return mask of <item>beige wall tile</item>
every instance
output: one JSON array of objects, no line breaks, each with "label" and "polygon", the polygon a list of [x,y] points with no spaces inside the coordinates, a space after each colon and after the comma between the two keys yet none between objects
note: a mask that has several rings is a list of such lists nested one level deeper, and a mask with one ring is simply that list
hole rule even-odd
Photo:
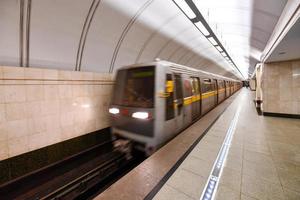
[{"label": "beige wall tile", "polygon": [[6,123],[0,122],[0,141],[7,141],[8,138],[6,128]]},{"label": "beige wall tile", "polygon": [[284,87],[286,88],[281,88],[279,92],[280,94],[280,101],[292,101],[292,95],[293,97],[292,92],[292,88],[290,87]]},{"label": "beige wall tile", "polygon": [[20,67],[8,67],[4,66],[6,67],[2,67],[3,77],[5,79],[24,79],[24,68]]},{"label": "beige wall tile", "polygon": [[59,128],[55,129],[49,130],[46,131],[47,142],[47,145],[49,145],[57,143],[63,141],[63,139],[61,133],[61,129]]},{"label": "beige wall tile", "polygon": [[46,123],[47,118],[45,117],[32,117],[34,118],[29,118],[27,121],[28,129],[28,133],[29,131],[28,135],[31,135],[43,132],[46,132],[47,128]]},{"label": "beige wall tile", "polygon": [[60,125],[61,127],[65,127],[72,126],[74,123],[74,112],[64,112],[66,113],[61,113],[60,118]]},{"label": "beige wall tile", "polygon": [[94,73],[92,72],[82,72],[82,76],[83,80],[93,80],[94,78]]},{"label": "beige wall tile", "polygon": [[59,100],[46,100],[48,101],[43,101],[41,105],[42,105],[42,114],[45,115],[55,114],[59,114]]},{"label": "beige wall tile", "polygon": [[59,80],[72,80],[72,71],[60,71],[62,70],[58,71],[58,76]]},{"label": "beige wall tile", "polygon": [[42,132],[43,133],[39,133],[31,135],[28,136],[28,147],[30,151],[38,149],[47,145],[48,143],[46,134]]},{"label": "beige wall tile", "polygon": [[292,87],[293,85],[292,76],[290,75],[281,75],[279,79],[279,87],[282,89],[289,87]]},{"label": "beige wall tile", "polygon": [[0,103],[4,103],[5,101],[4,87],[4,86],[0,84]]},{"label": "beige wall tile", "polygon": [[76,110],[76,106],[77,102],[76,104],[75,99],[73,102],[73,98],[64,98],[66,99],[62,99],[59,101],[60,111],[62,113],[70,112]]},{"label": "beige wall tile", "polygon": [[27,101],[40,101],[44,100],[44,86],[42,85],[27,85],[25,86],[26,90],[26,95]]},{"label": "beige wall tile", "polygon": [[293,76],[299,72],[300,72],[300,61],[289,61],[287,62],[281,62],[265,64],[264,66],[263,85],[264,107],[264,112],[270,112],[292,114],[300,114],[298,110],[298,103],[300,96],[300,75]]},{"label": "beige wall tile", "polygon": [[23,85],[6,85],[4,86],[4,90],[5,102],[7,103],[24,102],[26,101],[26,97],[25,86]]},{"label": "beige wall tile", "polygon": [[58,70],[43,69],[43,79],[47,79],[56,80],[58,79]]},{"label": "beige wall tile", "polygon": [[45,100],[57,100],[59,98],[59,94],[58,85],[44,85],[44,91],[45,97],[44,95]]},{"label": "beige wall tile", "polygon": [[0,79],[3,79],[3,67],[0,67]]},{"label": "beige wall tile", "polygon": [[280,62],[279,65],[279,72],[280,76],[287,76],[291,77],[292,75],[292,62]]},{"label": "beige wall tile", "polygon": [[21,137],[15,138],[13,138],[8,141],[8,151],[9,157],[15,156],[29,151],[28,138],[28,136],[26,135]]},{"label": "beige wall tile", "polygon": [[24,69],[25,75],[25,79],[43,79],[43,69],[35,68],[26,68]]},{"label": "beige wall tile", "polygon": [[[110,85],[99,85],[95,86],[93,82],[89,81],[98,78],[101,80],[111,80],[112,76],[107,74],[87,73],[67,71],[27,68],[5,68],[5,77],[18,78],[22,80],[4,82],[7,85],[0,85],[0,141],[3,141],[7,146],[7,153],[3,153],[2,157],[13,156],[45,146],[59,142],[98,130],[109,126],[110,122],[107,113],[112,86]],[[24,145],[13,150],[13,145]],[[25,79],[42,79],[40,80],[29,80],[23,81]],[[82,80],[80,81],[67,81],[71,79],[74,80]],[[25,141],[20,141],[21,137]],[[59,79],[65,81],[57,81]],[[3,68],[1,68],[0,75]]]},{"label": "beige wall tile", "polygon": [[82,85],[72,85],[72,87],[73,93],[72,91],[73,97],[79,97],[83,96],[84,92],[84,86]]},{"label": "beige wall tile", "polygon": [[28,131],[27,120],[25,119],[21,119],[23,120],[8,121],[5,126],[5,129],[7,134],[8,140],[9,140],[21,137],[28,135]]},{"label": "beige wall tile", "polygon": [[70,85],[61,85],[57,86],[59,87],[59,95],[60,99],[68,98],[72,98],[73,94],[72,95],[73,90],[72,92],[72,86]]},{"label": "beige wall tile", "polygon": [[0,151],[0,161],[8,158],[9,156],[8,152],[8,148],[7,144],[8,145],[7,141],[0,141],[0,148],[1,146]]},{"label": "beige wall tile", "polygon": [[24,119],[26,119],[27,115],[26,111],[28,110],[24,107],[26,107],[26,103],[24,102],[20,103],[9,103],[5,104],[5,106],[6,120],[9,121]]},{"label": "beige wall tile", "polygon": [[82,80],[82,72],[77,71],[73,71],[71,72],[72,80]]},{"label": "beige wall tile", "polygon": [[60,129],[60,115],[58,114],[54,114],[50,115],[47,115],[46,118],[46,129],[48,133],[51,133],[52,131],[54,132],[58,129]]},{"label": "beige wall tile", "polygon": [[5,104],[0,103],[0,123],[6,122],[5,121],[6,117],[5,116]]},{"label": "beige wall tile", "polygon": [[26,113],[28,118],[39,117],[43,116],[42,115],[42,102],[40,101],[32,101],[25,103],[25,107]]}]

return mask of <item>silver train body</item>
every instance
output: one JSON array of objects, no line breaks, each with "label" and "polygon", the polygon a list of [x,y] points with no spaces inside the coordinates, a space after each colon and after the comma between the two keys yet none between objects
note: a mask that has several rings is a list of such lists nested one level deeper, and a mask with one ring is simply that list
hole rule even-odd
[{"label": "silver train body", "polygon": [[117,73],[112,103],[109,110],[112,120],[112,133],[117,137],[125,138],[133,141],[136,147],[149,155],[175,136],[180,132],[234,93],[241,87],[241,82],[231,79],[165,61],[158,61],[156,62],[132,65],[121,68]]}]

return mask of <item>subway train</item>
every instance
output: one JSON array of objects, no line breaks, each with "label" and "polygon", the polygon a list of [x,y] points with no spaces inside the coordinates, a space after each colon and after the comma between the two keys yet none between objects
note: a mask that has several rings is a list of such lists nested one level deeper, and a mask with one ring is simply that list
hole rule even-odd
[{"label": "subway train", "polygon": [[115,86],[109,111],[112,121],[112,132],[115,137],[132,140],[135,148],[143,151],[146,155],[150,155],[160,147],[198,119],[241,88],[242,82],[192,68],[165,61],[156,61],[150,63],[136,64],[124,67],[118,70],[116,77]]}]

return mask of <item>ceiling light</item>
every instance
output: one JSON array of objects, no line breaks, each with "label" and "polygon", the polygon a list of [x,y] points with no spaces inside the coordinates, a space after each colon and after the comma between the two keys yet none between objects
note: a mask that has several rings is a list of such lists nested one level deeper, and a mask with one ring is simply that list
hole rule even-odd
[{"label": "ceiling light", "polygon": [[208,37],[208,39],[213,45],[217,45],[217,43],[213,37]]},{"label": "ceiling light", "polygon": [[206,28],[201,21],[196,22],[195,24],[202,33],[204,36],[209,36],[210,34],[208,30]]},{"label": "ceiling light", "polygon": [[186,2],[185,0],[174,0],[175,2],[182,10],[190,19],[192,19],[196,17],[195,13],[194,13]]},{"label": "ceiling light", "polygon": [[217,50],[221,52],[224,50],[219,46],[216,46]]}]

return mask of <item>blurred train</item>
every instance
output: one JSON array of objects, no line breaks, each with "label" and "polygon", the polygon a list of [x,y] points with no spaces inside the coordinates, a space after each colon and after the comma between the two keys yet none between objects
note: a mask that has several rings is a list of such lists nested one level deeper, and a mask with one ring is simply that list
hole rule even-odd
[{"label": "blurred train", "polygon": [[118,70],[112,99],[112,103],[109,111],[112,117],[112,132],[116,137],[128,139],[134,142],[134,146],[149,155],[175,136],[182,130],[191,124],[241,88],[242,83],[238,81],[173,63],[165,61],[156,61],[151,63],[137,64],[124,67]]}]

